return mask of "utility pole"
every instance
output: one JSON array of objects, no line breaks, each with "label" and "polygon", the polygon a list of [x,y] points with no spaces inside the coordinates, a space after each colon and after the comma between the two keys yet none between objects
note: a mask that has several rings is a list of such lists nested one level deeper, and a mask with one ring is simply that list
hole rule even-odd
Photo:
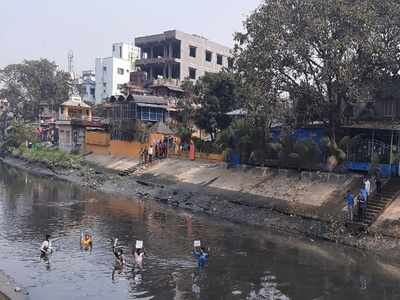
[{"label": "utility pole", "polygon": [[[68,53],[68,71],[71,75],[72,77],[74,70],[73,62],[74,56],[73,52],[71,49]],[[73,79],[75,79],[74,77]]]}]

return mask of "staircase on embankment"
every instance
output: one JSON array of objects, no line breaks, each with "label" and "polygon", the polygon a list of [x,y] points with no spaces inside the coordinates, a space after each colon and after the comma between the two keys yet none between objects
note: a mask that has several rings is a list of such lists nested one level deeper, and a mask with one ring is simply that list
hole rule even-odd
[{"label": "staircase on embankment", "polygon": [[366,228],[373,224],[384,211],[400,194],[400,177],[395,177],[390,179],[389,179],[387,183],[383,185],[381,194],[375,193],[368,198],[366,217],[364,220],[360,220],[357,216],[355,219],[355,223],[362,226],[362,227]]}]

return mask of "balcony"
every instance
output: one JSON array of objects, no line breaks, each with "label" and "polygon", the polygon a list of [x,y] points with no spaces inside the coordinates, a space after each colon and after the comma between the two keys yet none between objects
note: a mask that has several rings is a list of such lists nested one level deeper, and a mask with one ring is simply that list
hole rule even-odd
[{"label": "balcony", "polygon": [[154,58],[143,58],[135,61],[137,66],[152,65],[159,65],[171,63],[179,63],[179,59],[178,58],[168,57],[158,57]]},{"label": "balcony", "polygon": [[155,87],[158,86],[166,86],[179,88],[181,85],[181,81],[178,79],[173,79],[163,78],[159,78],[161,79],[156,79],[151,81],[151,86]]},{"label": "balcony", "polygon": [[92,120],[91,116],[81,115],[67,115],[69,116],[64,115],[60,115],[57,120],[56,123],[60,125],[78,125],[85,126],[89,123],[93,121]]}]

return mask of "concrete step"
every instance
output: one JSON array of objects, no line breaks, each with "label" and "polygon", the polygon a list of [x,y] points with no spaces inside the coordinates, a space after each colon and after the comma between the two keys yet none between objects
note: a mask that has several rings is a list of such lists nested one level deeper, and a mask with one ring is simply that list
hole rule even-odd
[{"label": "concrete step", "polygon": [[392,178],[383,186],[382,193],[378,194],[373,194],[368,200],[367,210],[364,218],[359,219],[356,215],[353,223],[357,226],[368,228],[372,223],[376,221],[376,220],[386,208],[396,197],[400,195],[400,178]]},{"label": "concrete step", "polygon": [[370,208],[374,208],[380,210],[384,209],[386,206],[386,204],[369,203],[368,203],[367,205],[367,209]]},{"label": "concrete step", "polygon": [[371,210],[373,211],[377,211],[379,212],[383,210],[383,208],[381,207],[369,205],[367,208],[367,211]]},{"label": "concrete step", "polygon": [[376,213],[368,213],[367,211],[366,218],[374,218],[379,215]]},{"label": "concrete step", "polygon": [[379,198],[377,199],[371,199],[367,202],[372,203],[386,203],[392,201],[393,198]]}]

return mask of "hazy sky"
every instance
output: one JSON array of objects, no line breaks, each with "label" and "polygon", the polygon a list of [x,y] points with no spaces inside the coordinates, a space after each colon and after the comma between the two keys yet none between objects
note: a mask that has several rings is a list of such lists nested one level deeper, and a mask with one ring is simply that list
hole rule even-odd
[{"label": "hazy sky", "polygon": [[232,37],[234,32],[242,29],[242,23],[247,15],[260,4],[262,0],[107,0],[0,0],[0,67],[27,59],[47,58],[54,61],[61,66],[65,67],[67,63],[67,54],[70,49],[74,51],[74,60],[75,70],[94,69],[94,61],[96,57],[111,56],[111,43],[120,41],[133,42],[135,36],[160,33],[165,30],[176,29],[205,36],[209,39],[229,46],[233,45]]}]

